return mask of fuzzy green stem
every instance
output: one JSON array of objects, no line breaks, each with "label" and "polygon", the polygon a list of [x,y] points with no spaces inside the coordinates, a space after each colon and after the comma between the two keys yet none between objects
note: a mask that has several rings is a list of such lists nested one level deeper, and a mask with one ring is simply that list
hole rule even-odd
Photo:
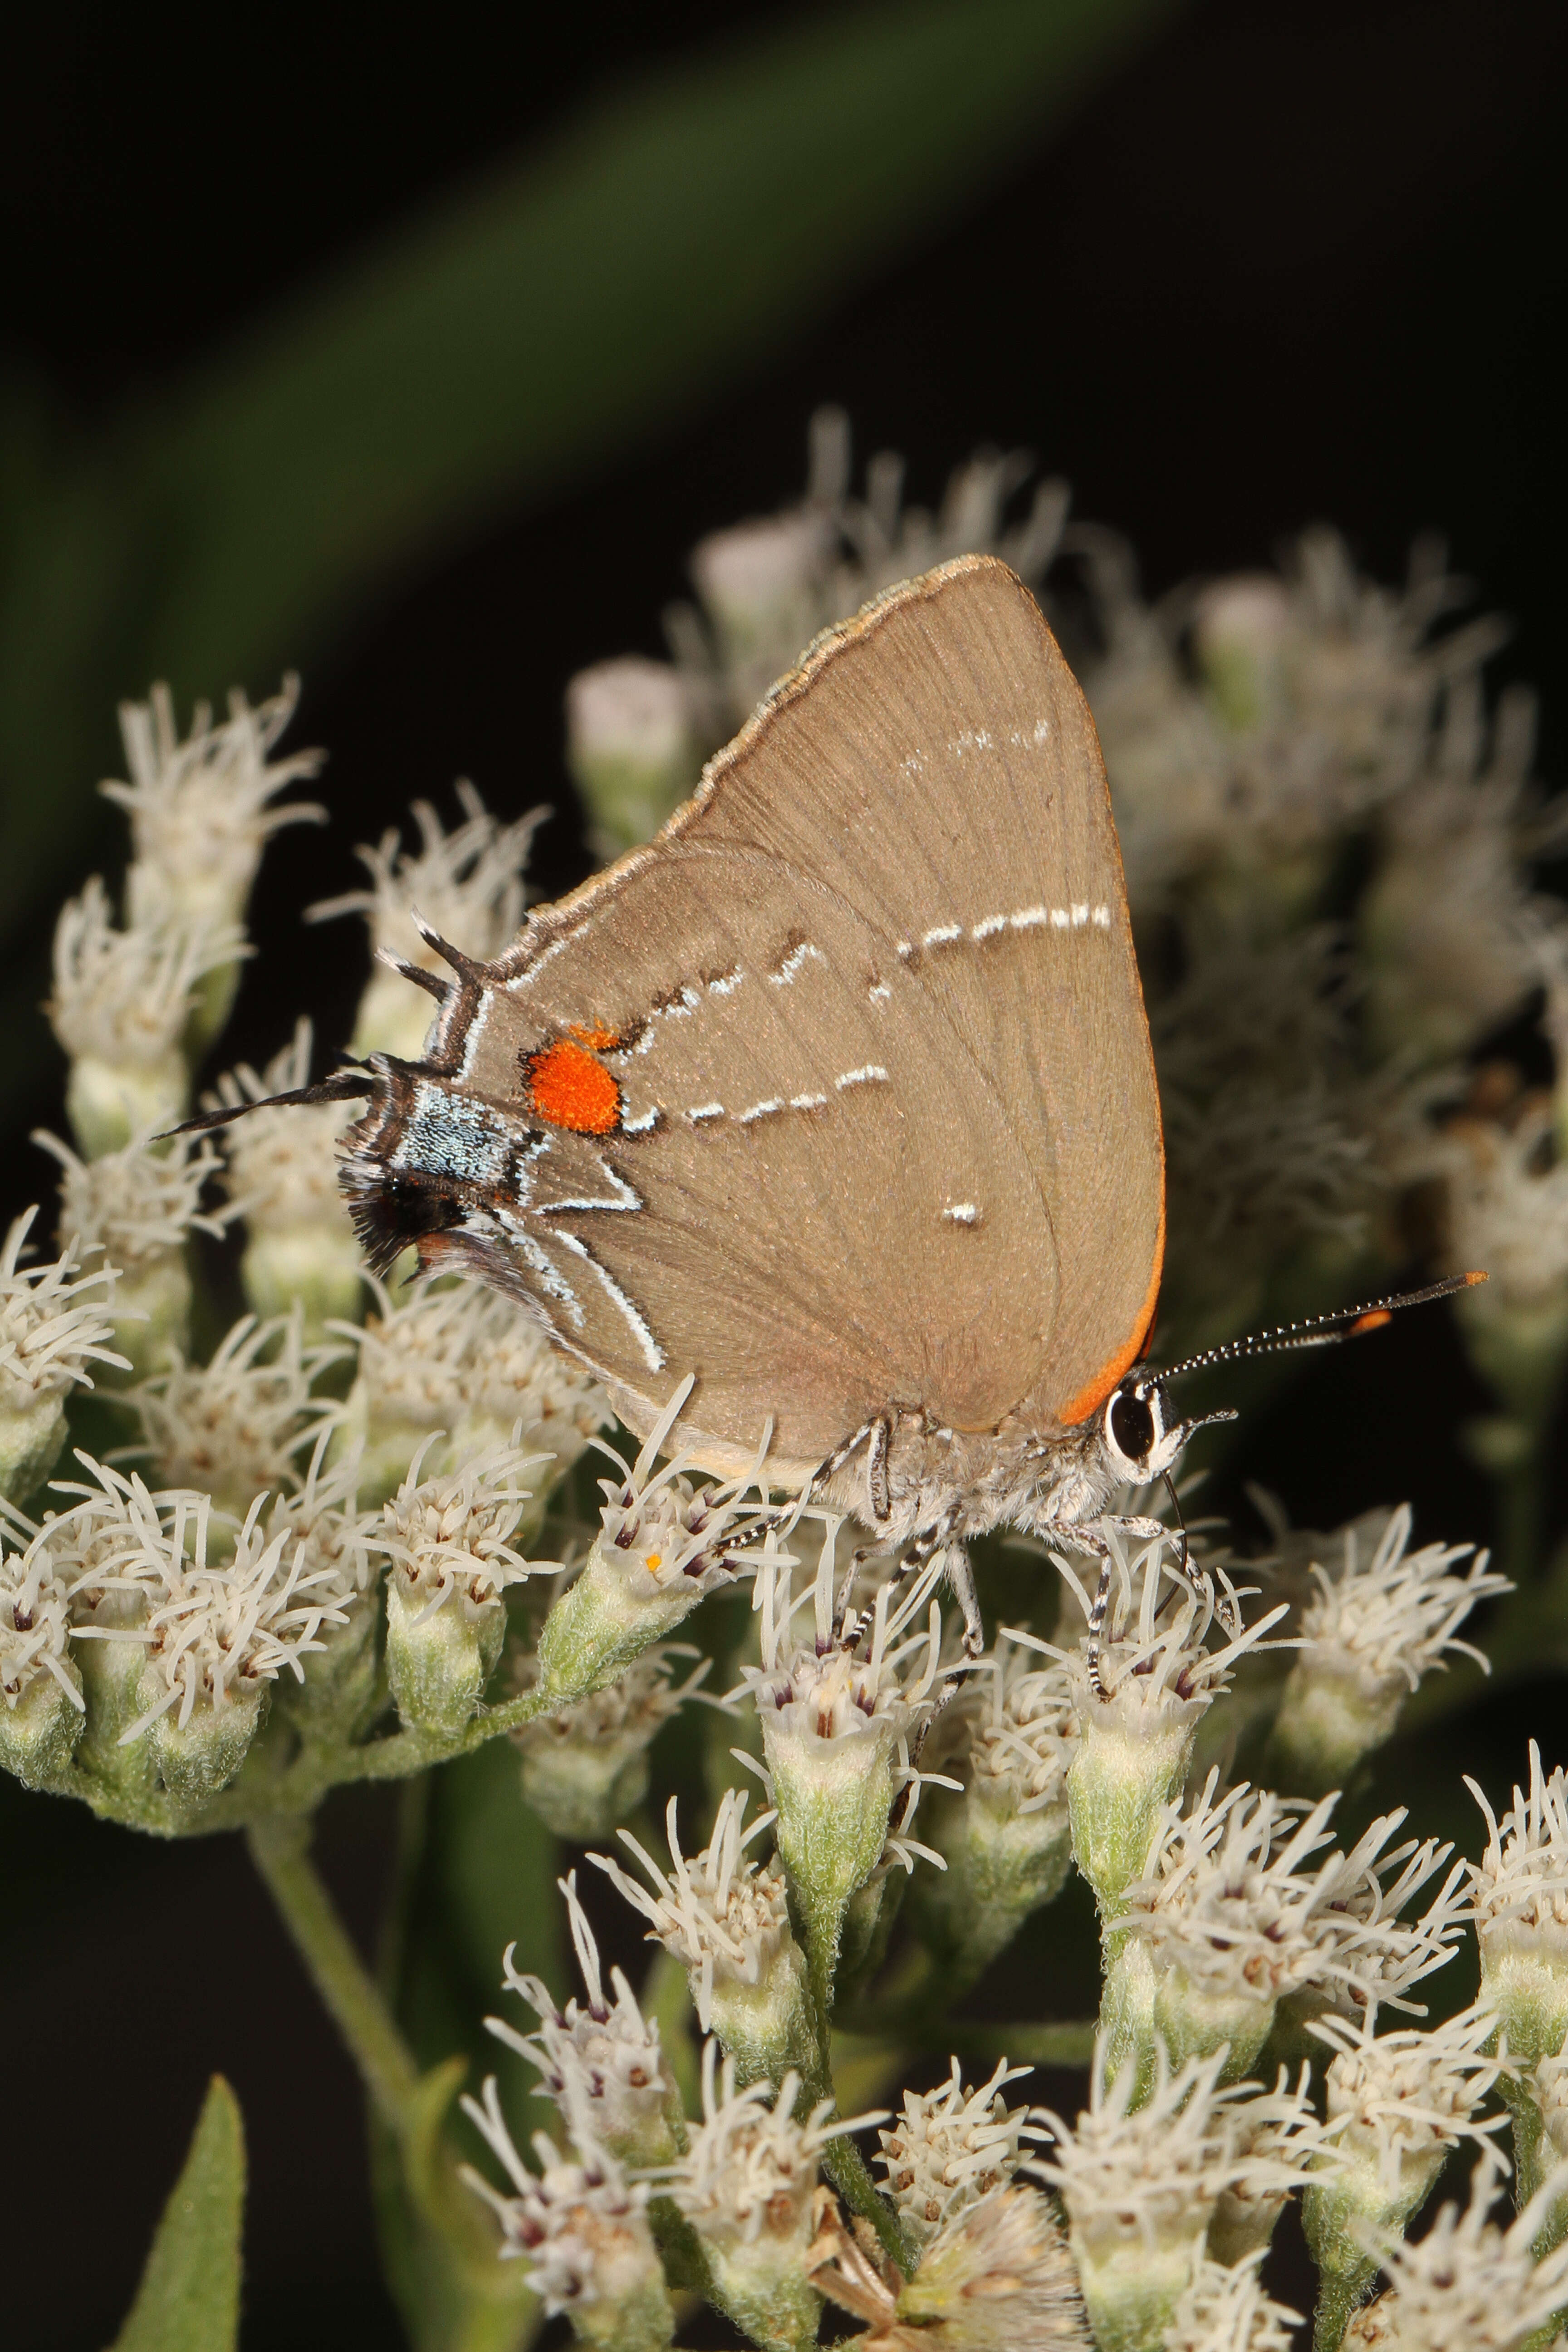
[{"label": "fuzzy green stem", "polygon": [[841,2137],[826,2144],[822,2154],[823,2168],[850,2210],[869,2221],[886,2252],[906,2277],[911,2274],[919,2259],[910,2246],[895,2212],[878,2190],[858,2149],[849,2138]]},{"label": "fuzzy green stem", "polygon": [[378,2114],[394,2128],[400,2127],[419,2078],[415,2062],[379,1990],[354,1947],[310,1856],[310,1821],[288,1817],[252,1824],[247,1842],[258,1871],[268,1887],[323,2003],[341,2032]]}]

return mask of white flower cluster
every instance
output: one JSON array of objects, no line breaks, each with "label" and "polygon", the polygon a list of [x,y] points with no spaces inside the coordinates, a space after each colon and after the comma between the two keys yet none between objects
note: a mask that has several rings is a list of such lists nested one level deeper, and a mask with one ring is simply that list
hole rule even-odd
[{"label": "white flower cluster", "polygon": [[26,1499],[51,1469],[65,1435],[65,1399],[72,1386],[92,1386],[91,1364],[128,1370],[129,1360],[114,1349],[115,1271],[103,1265],[83,1275],[74,1241],[57,1260],[35,1266],[23,1265],[36,1207],[14,1219],[0,1247],[0,1497]]},{"label": "white flower cluster", "polygon": [[[417,802],[413,811],[421,839],[416,853],[404,848],[396,829],[388,830],[377,845],[362,846],[357,855],[371,877],[371,887],[317,903],[307,911],[311,921],[358,911],[367,917],[374,950],[429,972],[445,969],[415,919],[416,914],[427,927],[476,960],[497,957],[520,927],[525,898],[522,877],[531,841],[546,813],[541,808],[506,824],[489,813],[472,784],[464,781],[456,787],[464,821],[448,834],[432,806]],[[361,1000],[352,1047],[357,1055],[385,1052],[411,1060],[420,1057],[430,1019],[429,1003],[400,977],[394,966],[378,965]]]}]

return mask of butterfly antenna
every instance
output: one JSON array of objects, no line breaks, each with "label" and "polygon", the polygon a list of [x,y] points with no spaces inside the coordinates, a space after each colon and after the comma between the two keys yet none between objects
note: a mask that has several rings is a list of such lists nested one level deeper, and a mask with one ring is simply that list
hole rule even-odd
[{"label": "butterfly antenna", "polygon": [[257,1099],[248,1099],[197,1114],[162,1132],[154,1140],[183,1134],[205,1132],[226,1126],[260,1109],[322,1104],[374,1095],[374,1082],[368,1075],[353,1070],[342,1070],[316,1084]]},{"label": "butterfly antenna", "polygon": [[1156,1376],[1163,1383],[1202,1369],[1265,1355],[1334,1344],[1384,1326],[1395,1312],[1446,1297],[1489,1279],[1484,1271],[1469,1271],[1406,1293],[1397,1294],[1244,1337],[1195,1354],[1170,1367],[1159,1369]]}]

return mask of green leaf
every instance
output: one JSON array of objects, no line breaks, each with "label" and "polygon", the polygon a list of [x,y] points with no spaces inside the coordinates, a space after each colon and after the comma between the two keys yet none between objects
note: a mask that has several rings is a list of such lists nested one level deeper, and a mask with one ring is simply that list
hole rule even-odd
[{"label": "green leaf", "polygon": [[111,2352],[231,2352],[237,2341],[241,2271],[241,2237],[246,2168],[242,2117],[234,2094],[222,2076],[213,2077],[183,2169],[160,2220],[133,2305]]},{"label": "green leaf", "polygon": [[[8,549],[0,594],[0,921],[61,885],[92,841],[91,788],[112,755],[112,700],[163,675],[185,697],[242,682],[265,691],[283,664],[310,658],[345,618],[439,547],[510,509],[552,495],[751,371],[867,275],[997,176],[1170,0],[876,0],[739,37],[582,110],[548,142],[436,207],[79,446],[50,442],[45,401],[12,390],[0,415],[0,541]],[[39,973],[26,973],[0,1005],[7,1036],[40,1055]]]}]

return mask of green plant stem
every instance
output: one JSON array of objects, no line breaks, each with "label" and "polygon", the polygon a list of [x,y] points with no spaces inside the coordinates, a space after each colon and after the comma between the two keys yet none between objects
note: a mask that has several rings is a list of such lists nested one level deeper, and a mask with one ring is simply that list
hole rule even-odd
[{"label": "green plant stem", "polygon": [[256,1868],[269,1890],[318,1992],[343,2038],[378,2114],[394,2128],[400,2128],[419,2079],[415,2062],[375,1982],[358,1954],[310,1856],[311,1824],[308,1819],[275,1818],[252,1824],[247,1839]]},{"label": "green plant stem", "polygon": [[822,2157],[823,2168],[849,2209],[869,2221],[885,2251],[906,2277],[913,2273],[917,2259],[891,2207],[879,2192],[858,2149],[847,2137],[837,2137],[825,2147]]},{"label": "green plant stem", "polygon": [[83,1801],[95,1814],[149,1833],[169,1836],[201,1835],[279,1819],[310,1817],[331,1788],[360,1781],[403,1779],[473,1751],[560,1702],[550,1693],[537,1688],[477,1716],[454,1738],[444,1739],[407,1729],[360,1745],[306,1739],[284,1761],[266,1747],[266,1730],[237,1780],[202,1808],[183,1807],[161,1790],[139,1795],[132,1804],[90,1772],[72,1764],[49,1782],[49,1792]]}]

